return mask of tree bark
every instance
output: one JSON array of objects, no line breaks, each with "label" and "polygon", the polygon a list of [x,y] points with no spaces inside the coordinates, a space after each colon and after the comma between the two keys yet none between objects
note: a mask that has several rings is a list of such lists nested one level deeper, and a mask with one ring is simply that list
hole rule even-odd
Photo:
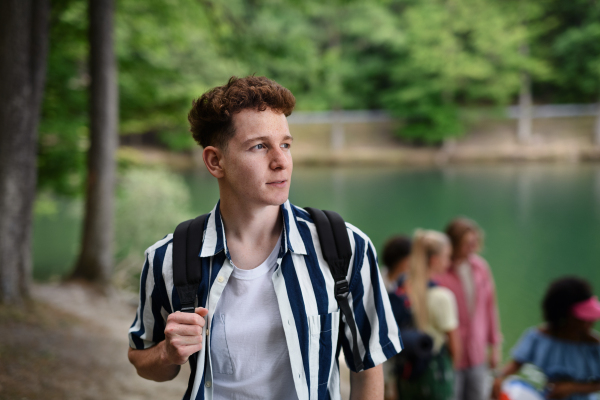
[{"label": "tree bark", "polygon": [[115,156],[118,141],[117,132],[118,110],[117,74],[113,43],[113,0],[89,0],[90,74],[91,78],[90,99],[90,132],[91,140],[88,155],[88,165],[85,215],[81,251],[72,278],[81,278],[105,286],[109,285],[113,263],[115,173],[116,173]]},{"label": "tree bark", "polygon": [[36,185],[37,173],[36,169],[37,133],[45,78],[50,10],[50,0],[2,0],[0,4],[0,78],[0,170],[0,303],[11,304],[20,304],[28,297],[32,266],[31,246],[32,230],[32,216]]}]

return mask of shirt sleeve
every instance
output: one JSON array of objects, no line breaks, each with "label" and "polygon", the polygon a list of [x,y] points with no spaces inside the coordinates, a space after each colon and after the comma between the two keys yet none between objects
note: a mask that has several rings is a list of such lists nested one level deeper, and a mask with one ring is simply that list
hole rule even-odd
[{"label": "shirt sleeve", "polygon": [[439,330],[443,332],[449,332],[457,328],[459,324],[456,301],[453,293],[449,289],[442,287],[435,287],[430,290],[429,308],[433,325]]},{"label": "shirt sleeve", "polygon": [[[400,352],[402,348],[400,333],[391,308],[387,292],[378,268],[376,252],[372,243],[369,238],[348,223],[350,240],[354,251],[348,274],[349,292],[348,300],[355,320],[357,335],[357,347],[365,369],[375,367]],[[353,372],[359,372],[354,362],[353,355],[353,339],[347,321],[342,319],[340,339],[347,365]]]},{"label": "shirt sleeve", "polygon": [[536,328],[530,328],[522,335],[518,342],[515,346],[511,351],[511,355],[514,360],[520,363],[529,363],[533,362],[536,339],[537,337]]},{"label": "shirt sleeve", "polygon": [[164,241],[172,235],[169,236],[148,249],[145,254],[145,260],[140,279],[140,298],[139,303],[134,321],[129,330],[129,344],[131,348],[140,350],[150,348],[157,344],[165,338],[164,333],[166,322],[166,318],[170,312],[170,305],[164,299],[166,292],[162,272],[163,262],[166,258],[167,249],[170,249],[170,240]]}]

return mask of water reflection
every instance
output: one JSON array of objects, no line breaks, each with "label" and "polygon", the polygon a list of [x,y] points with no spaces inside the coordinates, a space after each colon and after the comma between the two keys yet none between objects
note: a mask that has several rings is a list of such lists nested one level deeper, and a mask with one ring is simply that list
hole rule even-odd
[{"label": "water reflection", "polygon": [[534,175],[529,169],[521,169],[517,171],[516,182],[516,192],[517,212],[517,216],[521,226],[525,226],[529,221],[530,209],[532,205],[534,193],[533,183]]},{"label": "water reflection", "polygon": [[594,176],[594,183],[595,211],[596,219],[600,219],[600,168],[596,170]]}]

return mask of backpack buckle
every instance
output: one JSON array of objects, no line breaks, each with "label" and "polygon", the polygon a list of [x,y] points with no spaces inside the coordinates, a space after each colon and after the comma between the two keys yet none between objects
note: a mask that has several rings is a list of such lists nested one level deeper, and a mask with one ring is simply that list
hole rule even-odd
[{"label": "backpack buckle", "polygon": [[343,279],[336,282],[335,283],[334,290],[334,294],[336,298],[336,299],[343,298],[347,298],[349,293],[349,285],[347,280]]}]

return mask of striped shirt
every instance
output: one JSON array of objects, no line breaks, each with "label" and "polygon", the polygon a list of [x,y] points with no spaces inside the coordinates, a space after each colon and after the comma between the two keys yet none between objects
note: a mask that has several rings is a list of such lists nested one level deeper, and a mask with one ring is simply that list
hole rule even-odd
[{"label": "striped shirt", "polygon": [[[356,372],[352,352],[353,343],[350,328],[340,318],[340,311],[334,295],[334,280],[330,270],[322,255],[315,225],[306,211],[287,202],[281,206],[284,223],[282,239],[276,267],[272,278],[285,334],[296,391],[299,399],[340,399],[340,378],[337,354],[342,348],[348,368]],[[349,302],[353,312],[358,334],[358,347],[365,369],[376,366],[401,351],[400,335],[378,267],[375,249],[369,238],[357,228],[347,223],[347,229],[353,253],[347,277],[349,284]],[[168,315],[181,307],[177,292],[173,284],[172,257],[172,233],[146,250],[141,278],[140,301],[135,319],[129,331],[130,346],[135,349],[147,349],[165,339],[164,331]],[[218,301],[233,270],[233,265],[228,249],[218,202],[206,220],[203,245],[200,252],[203,279],[198,289],[198,302],[208,308],[208,330],[212,327],[212,320]],[[213,330],[203,338],[204,349],[190,357],[191,375],[184,399],[212,399],[212,379],[210,351],[206,352]]]}]

